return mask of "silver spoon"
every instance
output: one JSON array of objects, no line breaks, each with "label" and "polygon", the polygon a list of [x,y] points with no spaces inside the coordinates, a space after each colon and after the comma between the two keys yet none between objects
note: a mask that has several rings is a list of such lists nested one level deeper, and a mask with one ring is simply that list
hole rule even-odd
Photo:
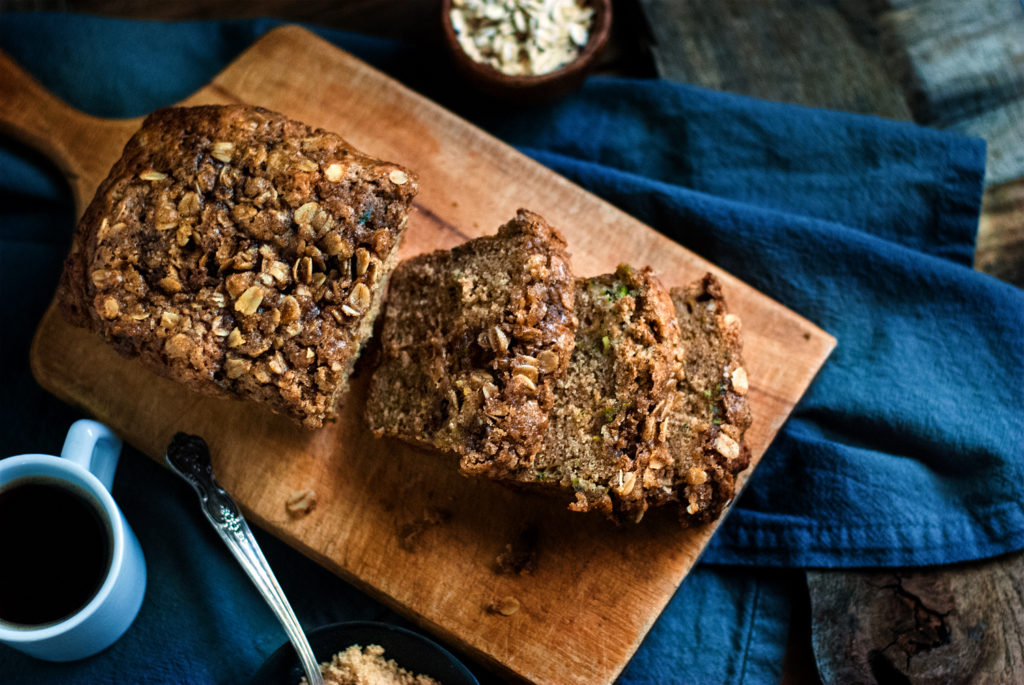
[{"label": "silver spoon", "polygon": [[201,437],[178,432],[173,438],[167,450],[166,461],[173,470],[194,488],[199,496],[203,512],[262,595],[284,628],[297,653],[310,685],[324,685],[319,666],[308,641],[291,607],[243,516],[232,498],[218,484],[213,476],[208,445]]}]

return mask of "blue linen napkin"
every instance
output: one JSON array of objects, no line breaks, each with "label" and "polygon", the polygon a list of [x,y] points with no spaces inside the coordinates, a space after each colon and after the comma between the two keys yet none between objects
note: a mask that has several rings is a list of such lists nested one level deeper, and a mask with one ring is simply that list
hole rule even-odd
[{"label": "blue linen napkin", "polygon": [[[433,54],[418,48],[325,30],[323,36],[405,81],[781,301],[837,336],[839,346],[767,455],[704,560],[763,567],[748,571],[701,565],[686,581],[623,674],[623,682],[761,682],[778,679],[794,576],[762,570],[764,566],[856,566],[930,564],[984,557],[1024,547],[1024,508],[1017,491],[1024,472],[1024,293],[970,269],[984,167],[982,142],[873,118],[774,104],[656,81],[592,78],[581,92],[557,104],[511,111],[468,100]],[[80,664],[47,666],[0,647],[0,672],[5,682],[242,682],[285,637],[198,515],[190,490],[131,450],[120,465],[114,492],[138,534],[150,563],[150,587],[138,620],[126,636],[107,652]],[[136,116],[173,102],[197,89],[275,22],[263,21],[168,24],[107,20],[65,15],[2,15],[0,46],[62,98],[95,115]],[[5,139],[0,146],[0,263],[5,359],[26,360],[32,330],[52,294],[74,217],[60,177],[25,148]],[[402,621],[273,539],[259,536],[305,626],[362,618]],[[4,454],[59,449],[64,430],[77,415],[34,386],[25,361],[18,361],[1,400],[0,443]]]}]

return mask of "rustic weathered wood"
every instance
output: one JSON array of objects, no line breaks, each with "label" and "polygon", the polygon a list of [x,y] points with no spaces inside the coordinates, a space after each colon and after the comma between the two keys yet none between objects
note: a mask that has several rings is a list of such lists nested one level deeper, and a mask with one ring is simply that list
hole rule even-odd
[{"label": "rustic weathered wood", "polygon": [[1024,11],[1019,0],[887,0],[876,4],[883,8],[877,19],[887,63],[898,80],[917,122],[986,139],[988,146],[986,180],[987,184],[999,184],[1024,176]]},{"label": "rustic weathered wood", "polygon": [[1018,553],[997,559],[946,568],[942,571],[808,572],[812,601],[813,640],[819,671],[825,683],[912,683],[919,685],[954,683],[1024,683],[1024,636],[1019,629],[1024,612],[1024,554]]},{"label": "rustic weathered wood", "polygon": [[984,138],[987,142],[986,191],[979,228],[975,267],[1016,285],[1024,286],[1024,89],[1024,10],[1018,0],[980,0],[968,3],[951,0],[889,0],[875,4],[876,20],[889,66],[904,91],[916,122]]},{"label": "rustic weathered wood", "polygon": [[1024,51],[1024,13],[1019,0],[882,0],[866,3],[861,0],[771,0],[767,2],[641,0],[655,38],[654,57],[662,77],[763,98],[910,120],[987,139],[988,149],[986,184],[990,186],[983,208],[976,263],[977,268],[1019,286],[1024,286],[1024,211],[1012,187],[1024,183]]},{"label": "rustic weathered wood", "polygon": [[640,0],[654,36],[652,49],[659,74],[664,78],[767,99],[874,114],[897,119],[910,119],[910,112],[895,81],[889,75],[880,54],[869,43],[872,36],[859,16],[860,8],[851,5],[846,12],[840,11],[838,1],[802,0],[687,0]]},{"label": "rustic weathered wood", "polygon": [[[374,440],[363,428],[360,415],[368,373],[363,368],[337,423],[314,433],[250,404],[199,397],[119,356],[90,333],[67,325],[51,306],[38,329],[32,352],[33,371],[41,385],[92,413],[150,456],[159,459],[172,434],[181,429],[208,437],[219,477],[255,522],[335,572],[482,659],[539,682],[608,682],[618,673],[699,555],[716,526],[682,531],[670,515],[653,515],[639,527],[612,528],[603,520],[570,514],[562,504],[514,493],[493,484],[460,478],[451,463],[395,442]],[[341,132],[361,149],[415,168],[423,181],[402,253],[405,257],[493,231],[522,204],[539,211],[567,234],[577,274],[605,273],[621,261],[653,265],[669,285],[681,284],[710,269],[721,278],[732,309],[742,317],[755,423],[747,435],[756,463],[836,341],[807,321],[599,199],[302,29],[287,27],[266,35],[188,102],[248,102],[263,105],[309,123]],[[139,121],[105,122],[68,110],[6,60],[0,61],[0,118],[6,129],[40,146],[68,173],[80,208]],[[496,574],[495,560],[531,521],[538,527],[538,565],[531,575]],[[315,489],[318,507],[306,518],[289,518],[284,505],[289,492]],[[486,611],[494,600],[514,596],[522,608],[510,617]],[[407,538],[410,527],[422,529],[412,545]]]},{"label": "rustic weathered wood", "polygon": [[334,0],[252,0],[242,3],[231,0],[182,0],[175,2],[140,2],[136,0],[0,0],[14,8],[21,6],[33,9],[57,9],[122,17],[173,21],[203,19],[279,17],[290,21],[342,27],[351,31],[366,32],[382,35],[407,37],[423,33],[425,29],[439,28],[439,3],[432,0],[348,0],[341,2]]},{"label": "rustic weathered wood", "polygon": [[983,209],[979,225],[975,256],[975,268],[1020,287],[1024,287],[1024,177],[987,188],[983,200]]},{"label": "rustic weathered wood", "polygon": [[870,4],[853,0],[772,0],[755,4],[738,0],[702,0],[680,3],[669,0],[641,0],[655,38],[653,50],[659,73],[666,78],[769,99],[912,120],[923,124],[985,138],[989,142],[988,183],[997,184],[1024,176],[1024,46],[1024,15],[1019,0],[882,0]]}]

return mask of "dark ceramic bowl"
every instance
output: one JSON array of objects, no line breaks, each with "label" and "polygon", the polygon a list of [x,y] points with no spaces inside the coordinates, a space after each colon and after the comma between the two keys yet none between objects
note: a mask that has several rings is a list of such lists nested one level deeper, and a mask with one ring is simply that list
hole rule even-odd
[{"label": "dark ceramic bowl", "polygon": [[507,75],[488,65],[477,62],[470,57],[459,44],[450,16],[453,0],[441,0],[441,20],[444,41],[459,73],[482,93],[505,100],[528,103],[551,100],[579,88],[586,76],[597,63],[597,59],[607,43],[612,23],[612,0],[589,0],[589,5],[594,8],[594,21],[587,43],[573,61],[550,73],[533,76]]},{"label": "dark ceramic bowl", "polygon": [[[449,652],[428,638],[406,629],[379,622],[347,622],[324,626],[308,632],[307,636],[318,662],[330,661],[334,654],[354,644],[365,646],[375,644],[384,647],[384,658],[396,661],[399,666],[415,674],[428,675],[444,685],[480,685],[472,673]],[[251,685],[295,685],[305,675],[291,642],[286,642],[271,655],[251,680]]]}]

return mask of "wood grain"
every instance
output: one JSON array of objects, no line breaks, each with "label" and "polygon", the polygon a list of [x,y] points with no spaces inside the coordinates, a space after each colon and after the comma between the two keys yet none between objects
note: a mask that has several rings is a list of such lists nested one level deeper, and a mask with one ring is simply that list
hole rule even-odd
[{"label": "wood grain", "polygon": [[913,683],[922,685],[952,683],[1024,683],[1024,639],[1018,626],[1024,613],[1024,555],[1016,554],[997,559],[946,568],[943,572],[902,570],[851,573],[807,572],[812,599],[813,635],[820,673],[825,683]]},{"label": "wood grain", "polygon": [[883,0],[877,18],[887,63],[904,93],[915,122],[986,139],[988,143],[986,184],[999,184],[1024,176],[1024,67],[1024,8],[1018,0],[973,0],[967,3],[957,0]]},{"label": "wood grain", "polygon": [[1024,177],[987,188],[983,197],[983,209],[979,224],[975,255],[975,268],[1020,287],[1024,287]]},{"label": "wood grain", "polygon": [[[119,356],[90,333],[67,325],[51,306],[40,325],[32,349],[33,372],[43,386],[114,427],[126,440],[158,460],[175,430],[199,433],[210,441],[219,478],[254,521],[326,567],[484,661],[530,680],[548,683],[608,683],[621,670],[701,552],[716,526],[682,531],[669,515],[650,515],[642,526],[614,528],[602,520],[571,514],[560,503],[514,493],[491,483],[460,478],[446,460],[395,442],[375,440],[363,429],[360,415],[368,374],[361,368],[337,423],[314,433],[250,404],[199,397]],[[364,151],[408,165],[420,174],[421,190],[402,251],[404,257],[492,232],[522,204],[542,213],[568,237],[577,275],[607,273],[620,261],[652,265],[670,286],[682,284],[710,269],[721,279],[731,307],[743,319],[754,423],[747,436],[756,464],[836,341],[799,316],[592,195],[302,29],[287,26],[267,34],[187,103],[244,102],[262,105],[315,125],[339,132]],[[102,122],[74,112],[47,95],[7,61],[0,61],[0,117],[7,129],[37,144],[71,175],[80,210],[138,121]],[[537,526],[538,564],[531,576],[496,574],[494,558],[528,526]],[[306,518],[290,519],[283,504],[292,490],[315,489],[319,506]],[[522,608],[509,617],[486,610],[502,597],[515,597]]]},{"label": "wood grain", "polygon": [[1024,6],[1017,0],[977,0],[971,4],[952,0],[886,0],[875,5],[876,19],[887,60],[912,110],[916,122],[986,139],[987,145],[986,182],[974,267],[1020,287],[1024,287],[1024,105]]},{"label": "wood grain", "polygon": [[897,119],[910,119],[910,113],[897,84],[887,72],[883,58],[872,43],[873,33],[864,30],[864,3],[853,0],[840,10],[840,0],[689,0],[683,3],[672,0],[640,0],[653,34],[652,52],[660,75],[668,79],[766,99],[880,115]]}]

